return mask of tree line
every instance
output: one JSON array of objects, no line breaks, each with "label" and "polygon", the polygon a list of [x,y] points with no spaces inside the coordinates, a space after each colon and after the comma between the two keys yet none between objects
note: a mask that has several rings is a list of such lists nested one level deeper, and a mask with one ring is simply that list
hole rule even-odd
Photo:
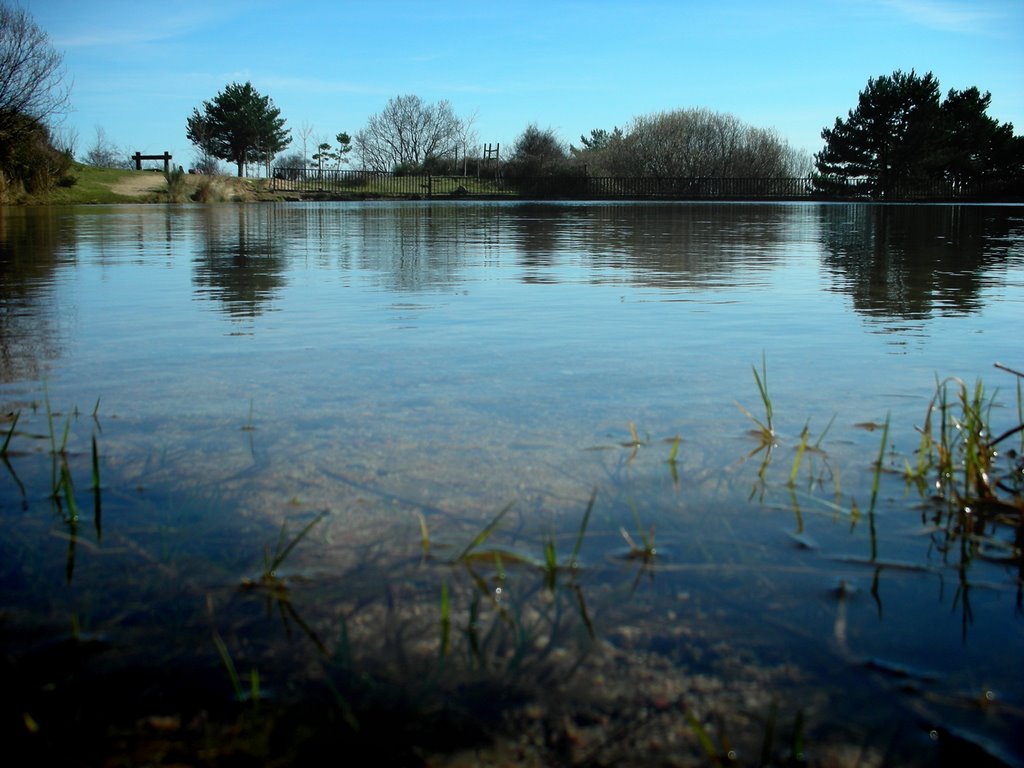
[{"label": "tree line", "polygon": [[[634,118],[626,129],[595,129],[576,146],[564,143],[553,129],[528,124],[499,163],[502,171],[508,177],[580,174],[615,176],[706,177],[803,177],[811,170],[810,158],[792,147],[774,131],[747,125],[736,117],[703,109],[683,109]],[[304,151],[281,156],[276,163],[283,173],[305,168],[338,169],[354,154],[360,170],[406,174],[456,175],[466,172],[469,155],[477,145],[472,119],[459,118],[449,102],[427,103],[414,94],[392,97],[382,111],[370,117],[365,127],[354,135],[337,133],[336,144],[321,142],[311,157]],[[188,136],[202,153],[204,166],[210,158],[233,163],[241,176],[247,162],[267,161],[291,142],[290,132],[284,128],[277,108],[249,84],[234,83],[206,103],[187,120]]]},{"label": "tree line", "polygon": [[[853,109],[820,132],[825,147],[812,157],[792,146],[774,130],[752,126],[732,115],[694,107],[636,116],[622,127],[594,128],[575,145],[566,143],[551,129],[529,124],[493,166],[508,178],[581,175],[659,178],[812,178],[821,191],[851,191],[875,198],[891,196],[904,185],[929,181],[964,187],[976,184],[999,184],[1019,195],[1024,181],[1024,137],[1017,136],[1011,123],[1002,123],[988,115],[992,95],[974,86],[942,95],[937,78],[930,72],[919,76],[914,70],[869,78]],[[395,96],[356,133],[338,132],[332,140],[318,140],[309,153],[310,126],[301,129],[302,151],[283,154],[294,140],[274,101],[247,83],[232,83],[195,109],[185,122],[186,134],[198,151],[196,169],[214,172],[221,161],[233,164],[241,177],[254,165],[266,169],[328,170],[350,165],[366,170],[404,174],[466,175],[470,160],[481,163],[473,117],[460,117],[446,99],[431,104],[414,95]],[[27,12],[0,3],[0,200],[15,191],[35,192],[69,179],[73,148],[51,128],[68,109],[70,89],[61,58]],[[86,154],[85,161],[99,166],[125,162],[97,128],[97,144]]]},{"label": "tree line", "polygon": [[[624,128],[596,128],[581,137],[579,146],[563,143],[554,130],[527,125],[499,166],[506,177],[523,179],[563,175],[664,178],[812,178],[819,190],[852,192],[883,199],[907,185],[938,181],[959,188],[971,185],[999,183],[1019,194],[1024,178],[1024,137],[1015,136],[1012,124],[1000,122],[988,115],[992,95],[975,87],[949,91],[943,99],[935,75],[897,72],[869,79],[854,109],[821,132],[824,148],[812,157],[794,148],[775,131],[749,125],[732,115],[694,107],[634,117]],[[446,100],[430,105],[413,94],[395,97],[353,137],[339,132],[336,146],[324,141],[313,156],[319,170],[341,167],[353,152],[362,170],[439,175],[465,173],[470,146],[476,142],[471,120],[460,119]],[[263,139],[243,142],[251,156],[267,159],[266,148],[282,148],[291,141],[276,108],[247,84],[242,89],[249,94],[250,106],[233,110],[235,115],[255,115],[246,126],[265,125]],[[197,111],[189,122],[190,137],[207,153],[238,164],[241,174],[244,153],[226,138],[223,127],[206,134],[193,131],[192,124],[203,119]],[[283,156],[277,164],[282,169],[306,168],[310,163],[304,152]],[[220,101],[241,88],[235,83],[204,106],[211,122]],[[220,135],[221,147],[215,148],[202,140],[207,135]]]}]

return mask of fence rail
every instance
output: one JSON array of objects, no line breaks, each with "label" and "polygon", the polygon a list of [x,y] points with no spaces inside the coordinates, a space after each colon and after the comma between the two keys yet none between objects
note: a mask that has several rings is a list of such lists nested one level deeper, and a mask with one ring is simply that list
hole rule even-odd
[{"label": "fence rail", "polygon": [[389,172],[292,168],[278,168],[271,181],[272,190],[296,193],[299,197],[318,196],[435,198],[480,197],[590,199],[752,200],[807,200],[854,199],[900,201],[988,200],[1002,198],[1021,199],[1023,191],[1020,184],[977,183],[965,184],[942,180],[925,180],[900,183],[883,194],[869,188],[865,179],[763,178],[662,177],[598,177],[575,174],[531,177],[481,178],[466,176],[439,176],[397,175]]}]

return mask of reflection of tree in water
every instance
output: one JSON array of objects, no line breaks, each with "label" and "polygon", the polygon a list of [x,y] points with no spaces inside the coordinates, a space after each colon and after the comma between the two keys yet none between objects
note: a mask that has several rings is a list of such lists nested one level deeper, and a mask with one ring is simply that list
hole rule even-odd
[{"label": "reflection of tree in water", "polygon": [[568,250],[567,244],[573,239],[571,234],[578,219],[578,209],[574,207],[534,204],[512,208],[506,223],[509,232],[508,243],[514,247],[519,262],[524,271],[523,281],[529,283],[554,283],[558,281],[553,269]]},{"label": "reflection of tree in water", "polygon": [[56,358],[60,352],[60,313],[54,285],[55,270],[62,264],[58,251],[63,239],[67,239],[67,230],[61,232],[58,216],[51,208],[44,207],[0,210],[0,382],[39,379],[46,361]]},{"label": "reflection of tree in water", "polygon": [[379,275],[388,290],[406,292],[449,288],[461,282],[461,272],[470,253],[469,248],[475,246],[493,224],[493,211],[477,207],[453,206],[449,204],[431,205],[412,204],[408,205],[366,206],[361,208],[350,222],[359,254],[358,265]]},{"label": "reflection of tree in water", "polygon": [[983,305],[982,292],[993,279],[992,273],[1005,268],[1009,253],[1024,232],[1011,208],[962,206],[895,206],[853,204],[819,206],[824,265],[834,276],[833,290],[851,294],[855,310],[868,315],[906,319],[925,319],[933,316],[966,314],[979,311]]},{"label": "reflection of tree in water", "polygon": [[334,207],[313,206],[293,209],[286,226],[290,235],[306,232],[305,239],[293,237],[288,252],[316,241],[316,258],[337,258],[339,266],[374,273],[386,290],[409,292],[451,289],[463,283],[466,265],[498,268],[515,262],[523,271],[523,282],[556,282],[565,279],[563,267],[585,270],[592,280],[602,280],[598,270],[611,270],[615,281],[660,287],[732,284],[731,273],[771,268],[784,252],[795,226],[817,225],[812,211],[805,207],[770,205],[652,205],[468,204],[390,204]]},{"label": "reflection of tree in water", "polygon": [[279,218],[276,207],[262,206],[255,207],[240,206],[228,208],[210,207],[205,210],[206,222],[202,229],[204,241],[194,263],[194,280],[197,295],[220,301],[226,314],[236,319],[257,317],[285,284],[283,274],[286,265],[281,246],[283,223]]},{"label": "reflection of tree in water", "polygon": [[793,206],[690,204],[650,205],[649,204],[526,206],[511,209],[507,226],[511,230],[509,240],[517,249],[527,282],[558,280],[554,269],[562,262],[578,260],[585,269],[614,269],[617,281],[628,280],[634,284],[655,287],[704,286],[734,282],[727,276],[738,270],[768,269],[781,257],[794,225],[807,216],[806,210]]}]

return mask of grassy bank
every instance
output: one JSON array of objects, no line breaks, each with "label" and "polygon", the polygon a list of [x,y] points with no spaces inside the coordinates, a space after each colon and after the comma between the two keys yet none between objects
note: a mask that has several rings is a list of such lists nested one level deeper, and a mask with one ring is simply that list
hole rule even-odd
[{"label": "grassy bank", "polygon": [[42,194],[30,195],[14,201],[17,204],[48,205],[184,202],[190,201],[203,202],[251,201],[278,198],[266,191],[264,179],[243,179],[225,176],[208,176],[184,174],[170,182],[161,170],[126,170],[97,168],[76,163],[72,168],[67,181]]}]

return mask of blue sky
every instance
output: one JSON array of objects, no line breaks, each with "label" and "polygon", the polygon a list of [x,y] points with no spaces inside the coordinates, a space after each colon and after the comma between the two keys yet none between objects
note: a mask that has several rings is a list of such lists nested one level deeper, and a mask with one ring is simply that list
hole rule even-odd
[{"label": "blue sky", "polygon": [[186,168],[196,153],[184,134],[187,116],[230,83],[249,81],[280,108],[297,146],[302,126],[311,126],[314,138],[356,132],[395,95],[414,94],[429,102],[447,99],[461,117],[471,118],[481,142],[501,143],[503,151],[530,122],[555,130],[564,141],[575,143],[592,129],[625,126],[634,116],[685,107],[701,107],[732,114],[752,125],[775,129],[794,146],[814,153],[821,148],[820,131],[853,107],[868,78],[901,70],[933,71],[945,91],[974,85],[993,94],[989,114],[1024,134],[1024,0],[697,0],[621,0],[485,2],[386,0],[265,2],[261,0],[6,0],[26,8],[63,56],[72,83],[72,110],[64,125],[77,135],[79,156],[95,143],[97,126],[117,146],[146,153],[171,152]]}]

